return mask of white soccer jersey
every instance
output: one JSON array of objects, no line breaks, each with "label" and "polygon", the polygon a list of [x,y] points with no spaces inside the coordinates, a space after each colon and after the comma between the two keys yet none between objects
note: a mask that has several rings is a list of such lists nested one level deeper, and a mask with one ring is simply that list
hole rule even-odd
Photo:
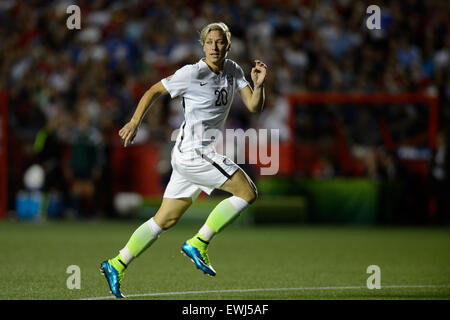
[{"label": "white soccer jersey", "polygon": [[236,90],[240,90],[248,85],[242,69],[232,60],[226,59],[224,65],[224,70],[219,75],[215,74],[203,60],[195,64],[185,66],[176,71],[172,76],[160,80],[172,98],[181,96],[185,119],[180,129],[175,146],[172,152],[171,164],[173,169],[171,177],[164,193],[164,198],[180,198],[191,197],[193,201],[202,190],[209,195],[213,189],[218,188],[238,170],[239,166],[225,156],[218,154],[215,150],[215,138],[207,133],[216,130],[222,131]]},{"label": "white soccer jersey", "polygon": [[204,150],[214,146],[214,137],[205,133],[210,133],[214,130],[218,130],[222,132],[235,92],[244,88],[248,83],[240,66],[232,60],[226,59],[224,63],[224,69],[222,73],[218,74],[214,73],[202,59],[195,64],[187,65],[176,71],[173,75],[161,80],[162,83],[172,98],[180,96],[184,110],[185,122],[180,126],[180,131],[177,137],[176,145],[180,152],[184,152],[189,150],[202,149]]}]

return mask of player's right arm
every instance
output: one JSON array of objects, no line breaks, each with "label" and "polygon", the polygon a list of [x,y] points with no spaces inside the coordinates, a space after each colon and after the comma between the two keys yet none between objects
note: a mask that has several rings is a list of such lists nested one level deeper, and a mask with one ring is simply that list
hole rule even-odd
[{"label": "player's right arm", "polygon": [[145,93],[140,100],[136,109],[130,121],[124,126],[119,130],[119,136],[123,139],[125,148],[132,143],[135,136],[138,128],[144,116],[147,111],[151,106],[159,97],[168,93],[168,92],[160,80],[159,82],[155,84],[148,90]]}]

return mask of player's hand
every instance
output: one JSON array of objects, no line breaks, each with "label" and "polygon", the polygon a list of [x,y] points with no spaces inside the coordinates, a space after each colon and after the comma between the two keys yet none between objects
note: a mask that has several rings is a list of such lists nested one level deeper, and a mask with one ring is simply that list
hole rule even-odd
[{"label": "player's hand", "polygon": [[133,139],[135,138],[139,123],[133,120],[130,120],[126,125],[119,130],[119,136],[123,139],[124,143],[124,147],[127,147],[128,145],[133,143]]},{"label": "player's hand", "polygon": [[259,60],[255,60],[255,67],[252,68],[251,72],[251,76],[253,83],[255,87],[259,87],[263,85],[265,79],[267,68],[266,64]]}]

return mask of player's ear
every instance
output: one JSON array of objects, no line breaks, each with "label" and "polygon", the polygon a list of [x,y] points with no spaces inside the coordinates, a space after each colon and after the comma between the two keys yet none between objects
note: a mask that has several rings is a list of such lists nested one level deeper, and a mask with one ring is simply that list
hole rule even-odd
[{"label": "player's ear", "polygon": [[205,43],[203,43],[202,46],[202,50],[206,55]]},{"label": "player's ear", "polygon": [[230,51],[231,47],[231,43],[228,43],[226,50],[227,52]]}]

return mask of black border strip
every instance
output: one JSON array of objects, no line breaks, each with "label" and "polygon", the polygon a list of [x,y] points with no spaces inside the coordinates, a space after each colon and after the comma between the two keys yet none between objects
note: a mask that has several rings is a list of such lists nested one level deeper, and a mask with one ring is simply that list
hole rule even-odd
[{"label": "black border strip", "polygon": [[[182,132],[182,133],[179,144],[178,145],[178,149],[180,153],[182,153],[181,149],[181,145],[184,137],[184,130],[186,123],[186,119],[183,123],[181,128]],[[182,104],[184,115],[185,113],[185,99],[186,98],[182,97]]]},{"label": "black border strip", "polygon": [[226,172],[223,168],[211,159],[205,155],[201,153],[197,148],[196,150],[197,154],[201,156],[204,159],[210,163],[220,171],[223,175],[229,179],[231,178],[231,175]]}]

